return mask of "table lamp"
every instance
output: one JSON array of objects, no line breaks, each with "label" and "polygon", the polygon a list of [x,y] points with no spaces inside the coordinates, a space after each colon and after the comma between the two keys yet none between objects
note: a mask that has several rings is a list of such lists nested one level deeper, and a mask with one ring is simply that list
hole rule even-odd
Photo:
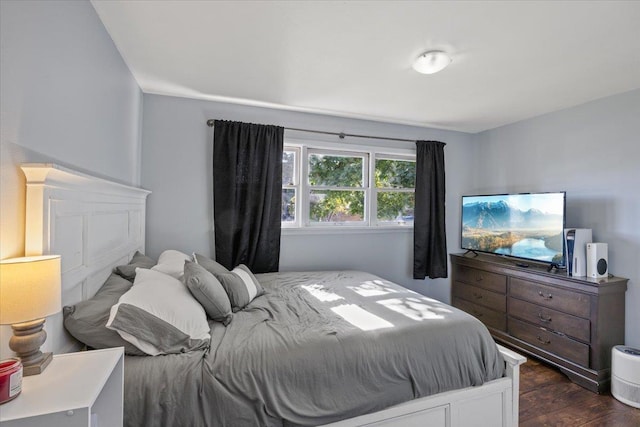
[{"label": "table lamp", "polygon": [[41,374],[52,359],[52,353],[41,353],[40,348],[46,340],[46,333],[43,329],[46,317],[59,312],[61,308],[61,268],[59,255],[15,258],[0,260],[0,324],[11,324],[13,331],[13,335],[10,339],[9,346],[21,360],[23,365],[23,376]]}]

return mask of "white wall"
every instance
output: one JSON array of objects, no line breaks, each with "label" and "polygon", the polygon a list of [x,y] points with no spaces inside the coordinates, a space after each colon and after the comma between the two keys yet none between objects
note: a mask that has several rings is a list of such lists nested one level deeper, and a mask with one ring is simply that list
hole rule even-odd
[{"label": "white wall", "polygon": [[[19,165],[23,162],[54,162],[130,184],[139,182],[139,162],[142,97],[140,90],[89,1],[2,1],[0,5],[0,120],[1,124],[0,147],[0,259],[24,255],[25,180]],[[6,330],[4,326],[0,332],[0,358],[8,354]]]},{"label": "white wall", "polygon": [[640,234],[640,89],[630,92],[605,98],[576,107],[527,120],[475,135],[475,180],[467,193],[522,192],[567,190],[567,227],[592,228],[594,241],[608,243],[610,273],[630,279],[626,296],[626,343],[640,348]]},{"label": "white wall", "polygon": [[[447,142],[445,152],[448,206],[455,206],[448,211],[447,222],[449,251],[459,250],[459,209],[455,207],[463,189],[470,186],[472,177],[468,172],[472,154],[470,148],[471,135],[463,133],[279,110],[144,94],[142,186],[152,191],[148,201],[147,236],[147,253],[156,258],[163,249],[173,248],[187,252],[199,251],[205,254],[213,254],[213,232],[211,183],[213,130],[205,125],[207,119],[212,118],[350,133],[417,139],[433,139]],[[369,271],[444,301],[449,301],[449,281],[444,279],[419,281],[412,280],[412,234],[400,231],[392,233],[324,234],[285,234],[282,239],[281,254],[281,270],[352,268]],[[285,137],[314,138],[323,137],[285,131]],[[377,144],[381,142],[345,139],[346,143]],[[338,142],[336,137],[324,136],[323,141]],[[402,143],[402,147],[415,149],[415,143]]]}]

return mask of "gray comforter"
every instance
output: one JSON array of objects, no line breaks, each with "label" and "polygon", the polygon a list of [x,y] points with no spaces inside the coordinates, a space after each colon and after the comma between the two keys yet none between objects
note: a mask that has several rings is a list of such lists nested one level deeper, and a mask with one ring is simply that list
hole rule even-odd
[{"label": "gray comforter", "polygon": [[485,327],[474,318],[455,308],[428,298],[367,273],[344,271],[336,272],[272,273],[257,276],[267,292],[234,316],[228,327],[211,321],[211,346],[209,351],[151,357],[127,357],[125,363],[125,423],[129,426],[269,426],[317,425],[376,411],[401,402],[449,390],[478,385],[503,376],[504,364],[495,344]]}]

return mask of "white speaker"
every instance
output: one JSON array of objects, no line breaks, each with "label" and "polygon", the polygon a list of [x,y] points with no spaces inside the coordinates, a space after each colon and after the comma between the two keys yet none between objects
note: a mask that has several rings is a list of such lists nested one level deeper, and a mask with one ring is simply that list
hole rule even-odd
[{"label": "white speaker", "polygon": [[586,247],[587,263],[587,276],[593,278],[600,278],[608,276],[608,245],[605,243],[587,243]]},{"label": "white speaker", "polygon": [[579,277],[587,275],[586,260],[586,244],[592,242],[592,229],[587,229],[569,228],[564,230],[565,244],[565,257],[567,268],[567,272],[569,276],[577,276]]},{"label": "white speaker", "polygon": [[618,345],[612,348],[611,391],[612,395],[618,400],[626,404],[640,409],[640,350],[626,346]]}]

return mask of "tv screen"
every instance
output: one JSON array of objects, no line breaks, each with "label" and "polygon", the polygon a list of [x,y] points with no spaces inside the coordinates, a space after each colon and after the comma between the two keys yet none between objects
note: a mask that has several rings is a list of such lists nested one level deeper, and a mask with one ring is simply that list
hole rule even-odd
[{"label": "tv screen", "polygon": [[464,249],[521,258],[536,261],[564,265],[564,246],[563,231],[565,224],[565,192],[467,196],[462,196],[462,216],[461,247]]}]

